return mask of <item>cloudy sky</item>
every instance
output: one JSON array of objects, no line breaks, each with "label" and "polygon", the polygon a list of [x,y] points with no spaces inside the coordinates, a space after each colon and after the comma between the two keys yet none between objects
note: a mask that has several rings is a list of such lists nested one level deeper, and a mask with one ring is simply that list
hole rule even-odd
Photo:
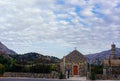
[{"label": "cloudy sky", "polygon": [[20,54],[26,53],[29,52],[37,52],[46,55],[51,55],[56,56],[61,58],[62,57],[72,51],[76,46],[81,53],[85,54],[94,53],[109,49],[112,42],[116,42],[115,43],[119,48],[120,46],[120,0],[0,0],[0,41],[6,45],[9,48],[15,51]]}]

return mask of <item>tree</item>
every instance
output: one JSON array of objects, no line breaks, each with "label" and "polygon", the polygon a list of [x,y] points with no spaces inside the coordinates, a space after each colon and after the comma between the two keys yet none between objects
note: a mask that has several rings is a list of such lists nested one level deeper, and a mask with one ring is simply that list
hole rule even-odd
[{"label": "tree", "polygon": [[55,64],[51,64],[50,67],[50,69],[51,71],[55,71],[56,69],[56,65]]},{"label": "tree", "polygon": [[0,63],[0,74],[3,74],[5,70],[5,66],[4,65]]}]

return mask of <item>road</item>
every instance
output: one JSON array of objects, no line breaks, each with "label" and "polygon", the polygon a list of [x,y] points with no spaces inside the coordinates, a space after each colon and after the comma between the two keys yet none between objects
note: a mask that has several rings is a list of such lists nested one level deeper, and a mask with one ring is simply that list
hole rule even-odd
[{"label": "road", "polygon": [[[61,79],[46,79],[42,78],[44,79],[38,78],[0,78],[0,81],[61,81]],[[65,80],[62,79],[62,81],[81,81],[79,80],[67,80],[63,79]],[[83,80],[82,79],[82,81],[83,81]]]},{"label": "road", "polygon": [[[65,79],[67,80],[63,79],[62,80],[60,79],[46,79],[34,78],[0,78],[0,81],[86,81],[86,80],[75,80]],[[113,80],[102,80],[105,81],[115,81]],[[102,81],[100,80],[94,80],[97,81]],[[88,80],[87,81],[91,81],[92,80]]]}]

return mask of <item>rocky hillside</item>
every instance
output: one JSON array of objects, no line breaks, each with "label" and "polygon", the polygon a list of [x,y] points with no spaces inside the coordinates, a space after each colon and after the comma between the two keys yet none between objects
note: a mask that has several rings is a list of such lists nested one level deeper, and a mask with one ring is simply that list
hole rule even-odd
[{"label": "rocky hillside", "polygon": [[33,52],[28,53],[24,54],[18,54],[12,50],[10,49],[2,43],[0,41],[0,55],[4,56],[5,57],[9,57],[14,59],[18,62],[31,63],[31,62],[38,63],[43,63],[41,62],[48,63],[57,63],[61,60],[59,58],[52,56],[45,56],[41,54]]},{"label": "rocky hillside", "polygon": [[[104,59],[108,59],[111,53],[111,50],[106,50],[108,51],[99,52],[101,53],[89,54],[87,55],[88,61],[89,63],[96,64],[102,64],[102,62]],[[119,59],[120,57],[120,48],[116,48],[116,55]]]},{"label": "rocky hillside", "polygon": [[33,62],[31,63],[57,63],[61,60],[59,58],[51,56],[45,56],[41,54],[33,52],[28,53],[24,54],[19,55],[21,54],[17,55],[10,55],[11,57],[19,62],[29,63]]},{"label": "rocky hillside", "polygon": [[6,54],[13,54],[11,55],[17,54],[17,53],[10,49],[2,43],[0,41],[0,52],[2,52]]}]

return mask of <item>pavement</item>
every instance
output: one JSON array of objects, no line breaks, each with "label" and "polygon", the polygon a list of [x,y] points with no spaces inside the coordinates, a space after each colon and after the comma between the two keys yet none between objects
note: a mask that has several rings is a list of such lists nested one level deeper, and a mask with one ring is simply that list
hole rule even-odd
[{"label": "pavement", "polygon": [[70,78],[66,80],[86,80],[86,77],[68,77]]},{"label": "pavement", "polygon": [[[83,80],[83,78],[78,78],[78,77],[70,77],[69,79],[43,79],[43,78],[21,78],[21,77],[3,77],[3,78],[0,78],[0,81],[80,81],[81,80],[81,81],[85,81],[85,80]],[[82,80],[81,79],[82,79]]]}]

